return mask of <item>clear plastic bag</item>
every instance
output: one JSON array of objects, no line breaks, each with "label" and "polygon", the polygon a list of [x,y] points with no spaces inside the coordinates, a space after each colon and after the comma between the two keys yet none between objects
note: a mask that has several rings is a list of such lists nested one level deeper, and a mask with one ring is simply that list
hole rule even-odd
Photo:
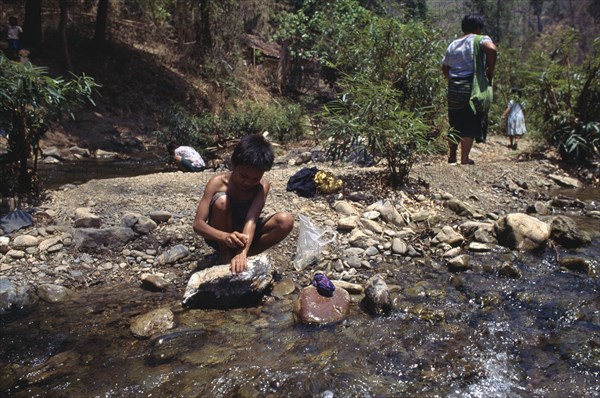
[{"label": "clear plastic bag", "polygon": [[337,232],[331,229],[316,227],[308,216],[300,214],[298,219],[300,220],[298,237],[296,254],[293,260],[294,267],[298,272],[312,264],[318,263],[319,258],[323,247],[337,238]]}]

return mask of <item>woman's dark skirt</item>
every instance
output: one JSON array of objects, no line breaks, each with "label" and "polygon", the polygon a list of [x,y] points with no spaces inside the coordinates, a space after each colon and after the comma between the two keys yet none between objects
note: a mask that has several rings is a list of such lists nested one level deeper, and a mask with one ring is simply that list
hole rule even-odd
[{"label": "woman's dark skirt", "polygon": [[450,128],[448,135],[450,139],[457,142],[464,137],[469,137],[473,138],[478,142],[484,142],[487,131],[487,115],[480,113],[474,113],[469,104],[472,87],[472,76],[467,78],[451,78],[448,83],[448,90],[447,94],[448,106],[448,111]]}]

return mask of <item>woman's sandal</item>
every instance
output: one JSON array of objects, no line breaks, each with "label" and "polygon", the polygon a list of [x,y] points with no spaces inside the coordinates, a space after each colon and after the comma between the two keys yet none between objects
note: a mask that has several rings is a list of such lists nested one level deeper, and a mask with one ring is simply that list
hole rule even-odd
[{"label": "woman's sandal", "polygon": [[457,163],[457,159],[455,156],[454,158],[450,157],[449,159],[448,157],[448,163],[451,164],[455,164]]},{"label": "woman's sandal", "polygon": [[473,165],[476,163],[472,160],[470,159],[465,163],[466,162],[461,162],[462,165]]}]

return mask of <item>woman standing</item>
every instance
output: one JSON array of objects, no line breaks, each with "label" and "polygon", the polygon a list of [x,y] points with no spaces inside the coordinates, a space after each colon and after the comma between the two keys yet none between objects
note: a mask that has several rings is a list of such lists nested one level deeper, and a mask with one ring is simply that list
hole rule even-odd
[{"label": "woman standing", "polygon": [[449,153],[448,162],[452,164],[457,162],[457,152],[459,142],[461,149],[461,164],[475,164],[469,156],[474,140],[481,141],[485,140],[484,133],[487,122],[487,112],[475,112],[469,104],[473,87],[473,82],[476,72],[474,58],[474,54],[482,52],[484,56],[483,68],[490,87],[494,76],[497,53],[496,47],[489,36],[479,36],[484,26],[484,20],[482,16],[473,14],[464,17],[461,24],[463,36],[455,40],[449,45],[444,57],[442,70],[448,82],[448,109],[450,129],[448,134],[449,140]]}]

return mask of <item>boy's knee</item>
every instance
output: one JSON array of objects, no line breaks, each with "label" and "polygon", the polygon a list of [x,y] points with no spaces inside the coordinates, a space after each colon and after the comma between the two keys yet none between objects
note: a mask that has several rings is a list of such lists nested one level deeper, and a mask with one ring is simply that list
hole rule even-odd
[{"label": "boy's knee", "polygon": [[286,236],[290,233],[293,228],[294,222],[294,218],[292,214],[288,212],[281,212],[276,214],[276,220],[277,225],[281,231],[285,233]]}]

